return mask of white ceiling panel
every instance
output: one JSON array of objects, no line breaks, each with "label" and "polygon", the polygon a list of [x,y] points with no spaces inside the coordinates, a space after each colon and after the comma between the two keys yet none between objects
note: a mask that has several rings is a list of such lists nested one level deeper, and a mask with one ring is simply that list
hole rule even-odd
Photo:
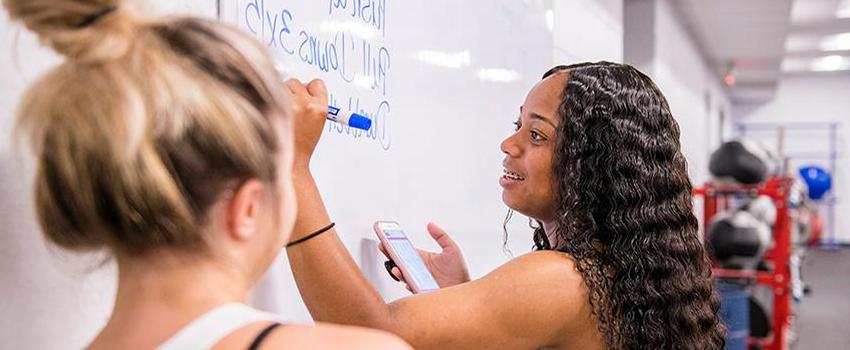
[{"label": "white ceiling panel", "polygon": [[673,5],[682,16],[684,22],[717,70],[719,76],[726,75],[729,66],[737,81],[729,90],[734,100],[752,102],[771,97],[783,74],[821,74],[825,71],[835,71],[850,70],[850,0],[672,0]]}]

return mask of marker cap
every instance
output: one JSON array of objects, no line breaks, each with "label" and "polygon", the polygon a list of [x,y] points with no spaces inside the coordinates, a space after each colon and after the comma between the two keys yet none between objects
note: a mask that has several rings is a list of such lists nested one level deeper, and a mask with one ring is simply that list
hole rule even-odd
[{"label": "marker cap", "polygon": [[348,121],[348,125],[352,127],[365,130],[369,130],[372,124],[372,120],[364,116],[357,114],[352,114]]}]

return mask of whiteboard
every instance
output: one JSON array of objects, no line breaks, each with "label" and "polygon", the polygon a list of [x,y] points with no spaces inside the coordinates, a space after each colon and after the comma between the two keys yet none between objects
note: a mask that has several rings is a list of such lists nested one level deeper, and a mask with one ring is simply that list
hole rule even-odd
[{"label": "whiteboard", "polygon": [[[500,142],[511,133],[526,93],[552,65],[553,0],[456,1],[452,0],[299,0],[220,0],[220,19],[250,33],[268,46],[277,65],[287,76],[307,80],[321,77],[328,85],[331,103],[345,111],[356,112],[373,118],[373,129],[365,132],[329,122],[315,155],[313,172],[330,214],[345,244],[372,283],[388,301],[408,293],[386,276],[378,254],[371,225],[376,220],[396,220],[404,227],[416,246],[436,248],[424,228],[429,221],[439,222],[461,245],[474,277],[480,276],[508,259],[502,248],[502,224],[508,208],[502,203],[498,178],[502,173]],[[310,321],[291,276],[286,256],[281,255],[256,291],[256,304],[293,320]],[[514,254],[531,247],[528,222],[516,217],[512,222]]]}]

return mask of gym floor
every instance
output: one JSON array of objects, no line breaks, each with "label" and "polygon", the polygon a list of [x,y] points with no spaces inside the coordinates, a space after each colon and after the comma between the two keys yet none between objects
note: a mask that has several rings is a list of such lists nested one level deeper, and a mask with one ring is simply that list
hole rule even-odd
[{"label": "gym floor", "polygon": [[802,272],[802,277],[812,289],[811,293],[796,305],[796,321],[797,341],[791,347],[795,350],[845,350],[850,349],[850,249],[845,248],[838,250],[812,250],[807,253]]}]

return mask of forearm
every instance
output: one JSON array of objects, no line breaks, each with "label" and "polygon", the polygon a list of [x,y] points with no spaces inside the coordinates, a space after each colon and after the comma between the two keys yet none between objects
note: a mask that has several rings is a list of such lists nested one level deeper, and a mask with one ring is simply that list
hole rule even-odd
[{"label": "forearm", "polygon": [[[327,232],[286,250],[299,291],[308,309],[315,320],[320,321],[385,329],[390,325],[390,309],[380,296],[368,282],[333,229]],[[297,195],[298,213],[294,230],[293,241],[327,225],[331,221],[314,180],[308,170],[295,170],[294,175],[294,183]]]}]

